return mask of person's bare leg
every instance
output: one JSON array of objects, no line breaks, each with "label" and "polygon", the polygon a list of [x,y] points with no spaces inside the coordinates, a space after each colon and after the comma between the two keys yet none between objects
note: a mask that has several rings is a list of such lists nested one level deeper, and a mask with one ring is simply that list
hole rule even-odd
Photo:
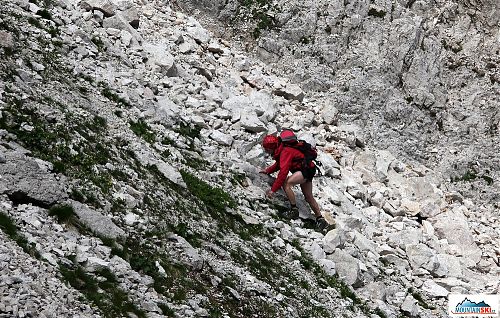
[{"label": "person's bare leg", "polygon": [[307,180],[303,178],[302,172],[299,171],[294,173],[286,179],[285,183],[283,186],[283,190],[284,190],[291,205],[294,206],[296,205],[296,198],[292,188],[296,185],[306,182]]},{"label": "person's bare leg", "polygon": [[308,180],[307,179],[304,183],[300,184],[301,189],[306,201],[307,201],[314,213],[316,217],[318,217],[322,216],[319,206],[317,202],[314,198],[312,192],[312,181]]}]

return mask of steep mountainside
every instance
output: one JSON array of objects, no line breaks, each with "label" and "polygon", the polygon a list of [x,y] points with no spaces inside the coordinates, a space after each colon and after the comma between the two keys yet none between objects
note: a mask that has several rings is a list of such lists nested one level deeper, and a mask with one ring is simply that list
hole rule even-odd
[{"label": "steep mountainside", "polygon": [[[291,80],[275,73],[275,68],[251,57],[206,30],[199,22],[164,1],[52,0],[0,0],[0,317],[446,317],[448,293],[500,293],[500,218],[491,201],[479,206],[442,182],[441,174],[420,164],[370,146],[358,126],[339,118],[339,113],[327,103],[328,95],[312,97]],[[273,180],[257,172],[270,161],[259,146],[263,136],[289,126],[299,131],[302,138],[317,142],[324,175],[314,180],[314,192],[326,218],[337,226],[326,234],[313,231],[313,216],[299,195],[300,220],[283,220],[278,213],[289,206],[282,192],[270,201],[263,196]]]},{"label": "steep mountainside", "polygon": [[338,110],[340,123],[357,123],[367,142],[377,147],[420,162],[441,173],[443,181],[453,181],[452,187],[479,204],[487,202],[498,205],[500,201],[500,158],[500,127],[500,2],[495,0],[477,1],[460,0],[400,1],[279,1],[189,1],[176,3],[184,10],[206,21],[205,26],[228,39],[238,39],[235,44],[239,43],[271,66],[273,70],[288,77],[308,92],[307,96],[317,104],[323,104]]}]

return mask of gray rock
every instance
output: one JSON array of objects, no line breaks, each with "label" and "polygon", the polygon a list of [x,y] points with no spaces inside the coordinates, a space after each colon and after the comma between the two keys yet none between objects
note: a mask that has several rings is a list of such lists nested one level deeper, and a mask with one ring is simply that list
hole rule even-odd
[{"label": "gray rock", "polygon": [[419,244],[413,245],[411,244],[406,246],[406,252],[409,262],[413,269],[424,268],[428,270],[434,270],[435,266],[436,266],[434,256],[435,258],[435,252],[424,244]]},{"label": "gray rock", "polygon": [[241,116],[240,122],[242,127],[246,130],[255,133],[263,132],[267,130],[267,128],[265,124],[261,121],[259,119],[256,115],[257,114],[247,113],[243,113]]},{"label": "gray rock", "polygon": [[404,312],[407,314],[411,317],[418,317],[417,313],[418,314],[420,310],[418,304],[417,306],[417,302],[412,295],[407,295],[403,303],[400,308],[402,309],[400,310]]},{"label": "gray rock", "polygon": [[439,238],[446,239],[451,244],[455,244],[460,250],[460,254],[469,259],[475,263],[479,262],[481,256],[481,252],[474,241],[466,218],[463,211],[467,208],[462,207],[451,210],[441,214],[430,220],[434,228],[436,234]]},{"label": "gray rock", "polygon": [[232,136],[221,132],[216,130],[215,130],[211,132],[210,137],[212,139],[218,143],[218,144],[229,147],[233,144],[234,140]]},{"label": "gray rock", "polygon": [[324,252],[328,253],[332,253],[338,248],[343,248],[345,243],[347,239],[346,237],[346,233],[344,230],[336,228],[328,232],[323,239]]},{"label": "gray rock", "polygon": [[2,30],[0,30],[0,47],[6,48],[10,48],[10,49],[14,48],[15,42],[14,43],[14,38],[12,34],[6,31]]},{"label": "gray rock", "polygon": [[329,259],[335,262],[335,267],[339,276],[345,283],[354,287],[358,287],[362,286],[361,273],[359,264],[357,259],[353,257],[349,254],[344,251],[337,248],[334,253],[328,256],[328,260]]},{"label": "gray rock", "polygon": [[285,87],[277,88],[273,93],[278,96],[282,96],[287,99],[290,100],[294,100],[301,101],[305,98],[305,94],[302,90],[299,85],[293,84],[287,84]]},{"label": "gray rock", "polygon": [[324,123],[330,125],[335,125],[338,123],[339,113],[338,109],[331,105],[326,105],[323,109],[322,108],[321,117]]},{"label": "gray rock", "polygon": [[81,222],[89,228],[94,232],[104,237],[109,238],[116,239],[125,236],[125,232],[113,223],[112,220],[105,216],[99,212],[90,208],[86,205],[76,201],[72,200],[68,200],[67,203],[71,205],[75,213]]},{"label": "gray rock", "polygon": [[115,15],[117,8],[115,4],[112,1],[108,0],[84,0],[80,1],[80,6],[86,10],[90,11],[91,10],[98,10],[102,12],[103,12],[106,17],[110,17]]},{"label": "gray rock", "polygon": [[19,154],[14,154],[6,158],[7,162],[0,164],[0,174],[2,177],[0,180],[0,191],[10,196],[13,201],[29,201],[36,202],[43,206],[49,206],[55,203],[65,200],[68,196],[66,192],[66,180],[64,177],[57,180],[55,176],[40,167],[38,163],[34,160]]},{"label": "gray rock", "polygon": [[437,298],[440,297],[444,297],[448,296],[449,292],[449,291],[432,280],[425,280],[422,286],[421,289],[425,292],[431,297]]}]

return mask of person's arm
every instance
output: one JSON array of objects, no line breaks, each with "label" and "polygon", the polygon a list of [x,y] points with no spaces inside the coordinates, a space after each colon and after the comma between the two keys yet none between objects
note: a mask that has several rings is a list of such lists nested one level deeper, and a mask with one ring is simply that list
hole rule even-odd
[{"label": "person's arm", "polygon": [[280,170],[278,161],[275,161],[275,163],[269,167],[263,170],[263,173],[267,174],[271,174],[279,170]]},{"label": "person's arm", "polygon": [[277,177],[271,189],[273,193],[279,190],[283,185],[288,175],[292,161],[293,157],[292,158],[293,153],[291,151],[287,151],[287,149],[284,149],[281,154],[280,156],[280,160],[279,165],[280,169]]}]

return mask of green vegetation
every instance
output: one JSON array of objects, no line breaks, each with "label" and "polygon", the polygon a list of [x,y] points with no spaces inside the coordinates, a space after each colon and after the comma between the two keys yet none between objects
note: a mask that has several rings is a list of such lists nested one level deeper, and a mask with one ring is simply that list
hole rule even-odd
[{"label": "green vegetation", "polygon": [[52,20],[52,16],[50,12],[49,11],[45,9],[40,9],[42,10],[38,10],[36,14],[43,18],[44,19],[48,20]]},{"label": "green vegetation", "polygon": [[216,222],[219,229],[219,235],[230,232],[237,234],[242,239],[247,241],[252,239],[256,236],[262,236],[269,235],[265,228],[260,224],[248,224],[244,221],[242,216],[236,212],[230,211],[227,209],[234,209],[237,205],[233,198],[221,189],[212,187],[207,183],[184,170],[181,170],[181,174],[185,183],[189,191],[196,199],[201,201],[210,215]]},{"label": "green vegetation", "polygon": [[91,39],[92,43],[94,43],[96,46],[99,52],[103,52],[107,50],[107,48],[104,43],[100,37],[93,36]]},{"label": "green vegetation", "polygon": [[234,186],[239,185],[244,186],[248,186],[247,184],[246,177],[245,173],[242,173],[236,172],[232,174],[231,182]]},{"label": "green vegetation", "polygon": [[368,16],[372,16],[380,18],[384,18],[386,14],[386,12],[382,10],[378,10],[375,8],[370,8],[369,13],[368,11]]},{"label": "green vegetation", "polygon": [[147,142],[149,143],[153,143],[156,141],[156,137],[154,133],[152,131],[150,127],[143,119],[139,119],[137,122],[131,121],[129,121],[129,124],[132,131],[139,137],[143,139]]},{"label": "green vegetation", "polygon": [[66,281],[73,287],[83,293],[87,299],[88,299],[99,308],[105,317],[114,318],[114,317],[129,316],[129,312],[140,318],[147,317],[145,312],[141,310],[129,300],[127,294],[120,288],[115,276],[106,268],[97,269],[94,273],[87,273],[81,265],[74,264],[71,266],[60,264],[59,268],[63,278]]},{"label": "green vegetation", "polygon": [[[199,272],[191,271],[184,263],[175,262],[162,252],[155,247],[147,244],[143,239],[128,238],[120,245],[115,242],[107,239],[105,243],[112,248],[111,253],[127,260],[133,269],[150,276],[154,279],[153,287],[159,293],[178,302],[184,301],[187,297],[189,293],[205,293],[209,282],[207,278],[202,278]],[[158,264],[166,271],[166,276],[160,273],[156,264]]]},{"label": "green vegetation", "polygon": [[275,17],[276,13],[280,11],[278,6],[272,4],[272,0],[241,0],[236,17],[237,20],[248,21],[254,21],[256,24],[256,26],[252,32],[253,38],[258,38],[261,34],[263,30],[268,30],[273,29],[278,27],[278,22]]},{"label": "green vegetation", "polygon": [[99,88],[100,86],[102,95],[109,99],[109,100],[114,102],[120,106],[122,105],[129,108],[133,106],[125,99],[119,96],[119,95],[112,91],[112,90],[108,85],[107,83],[101,81],[97,83]]},{"label": "green vegetation", "polygon": [[37,101],[54,109],[60,109],[62,113],[57,121],[40,116],[35,110],[34,106],[26,104],[13,95],[6,95],[7,104],[3,111],[3,116],[0,120],[0,129],[4,129],[17,136],[17,140],[23,144],[26,148],[32,151],[35,156],[52,163],[55,172],[63,173],[76,178],[90,181],[104,193],[108,193],[112,185],[112,177],[103,169],[95,169],[102,166],[109,162],[112,156],[103,138],[107,125],[104,118],[97,116],[80,116],[64,111],[64,105],[49,98],[41,98]]},{"label": "green vegetation", "polygon": [[210,163],[206,160],[195,154],[191,153],[187,151],[183,151],[184,159],[184,163],[188,166],[198,171],[203,170],[210,166]]},{"label": "green vegetation", "polygon": [[479,176],[474,172],[472,171],[467,171],[464,175],[460,177],[456,177],[452,178],[451,182],[458,182],[462,181],[469,182],[474,180],[478,178],[483,178],[481,179],[485,180],[488,185],[492,185],[494,181],[490,176],[484,174]]},{"label": "green vegetation", "polygon": [[33,245],[31,245],[24,236],[18,233],[17,227],[10,217],[6,214],[0,211],[0,228],[7,236],[18,244],[26,253],[39,259],[40,255]]},{"label": "green vegetation", "polygon": [[68,205],[55,205],[49,209],[48,214],[57,218],[58,222],[62,223],[71,222],[75,222],[74,218],[75,219],[76,215],[74,211],[72,206]]},{"label": "green vegetation", "polygon": [[189,191],[197,198],[203,202],[209,211],[213,215],[219,215],[226,212],[226,208],[236,208],[236,202],[225,192],[221,189],[212,187],[207,183],[184,170],[182,170],[181,173],[183,179],[187,186]]},{"label": "green vegetation", "polygon": [[310,270],[315,274],[319,284],[323,288],[330,287],[336,289],[339,293],[342,298],[351,300],[353,308],[356,307],[366,314],[374,313],[378,315],[380,313],[377,310],[373,311],[368,307],[366,303],[359,298],[348,285],[341,281],[337,275],[333,276],[326,273],[323,268],[319,265],[304,251],[299,242],[296,240],[291,243],[295,248],[301,252],[301,255],[298,259],[304,268]]},{"label": "green vegetation", "polygon": [[28,23],[40,29],[43,29],[43,25],[39,22],[39,20],[33,17],[29,17],[28,19]]}]

